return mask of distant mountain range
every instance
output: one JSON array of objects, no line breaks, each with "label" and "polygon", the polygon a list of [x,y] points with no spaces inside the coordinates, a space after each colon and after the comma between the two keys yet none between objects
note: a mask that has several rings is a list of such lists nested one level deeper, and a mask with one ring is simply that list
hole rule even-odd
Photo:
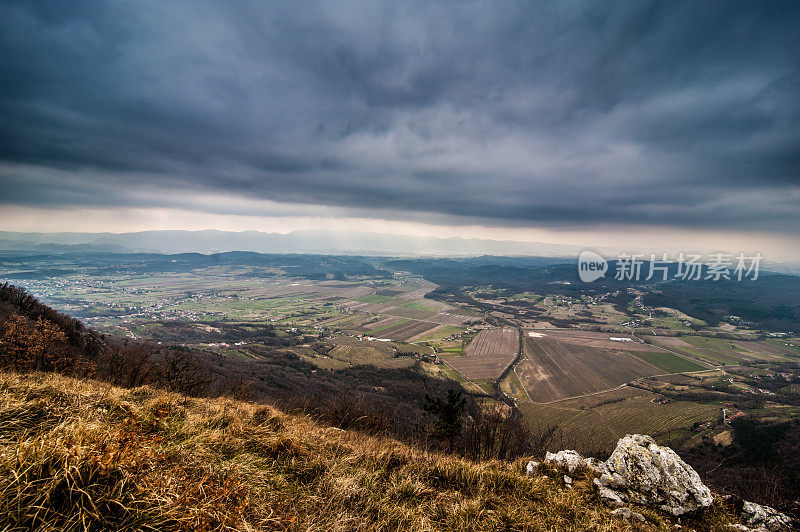
[{"label": "distant mountain range", "polygon": [[[337,230],[298,230],[283,234],[254,231],[239,232],[212,230],[187,231],[183,230],[160,230],[124,233],[28,233],[0,231],[0,251],[14,251],[27,253],[65,253],[88,252],[111,253],[214,253],[232,251],[249,251],[263,253],[284,253],[416,257],[471,257],[487,255],[513,257],[519,256],[573,258],[586,249],[591,249],[612,258],[622,252],[633,253],[667,252],[676,255],[678,251],[690,252],[694,250],[673,250],[669,249],[647,250],[552,244],[546,243],[454,237],[442,238]],[[792,263],[765,263],[773,271],[800,274],[800,264]]]},{"label": "distant mountain range", "polygon": [[175,253],[192,252],[209,253],[229,251],[252,251],[264,253],[302,253],[412,256],[464,256],[489,255],[518,256],[575,257],[584,247],[527,242],[478,239],[421,237],[383,233],[331,230],[299,230],[284,234],[253,231],[232,232],[212,230],[190,231],[163,230],[126,233],[32,233],[0,232],[0,249],[42,252],[142,252]]}]

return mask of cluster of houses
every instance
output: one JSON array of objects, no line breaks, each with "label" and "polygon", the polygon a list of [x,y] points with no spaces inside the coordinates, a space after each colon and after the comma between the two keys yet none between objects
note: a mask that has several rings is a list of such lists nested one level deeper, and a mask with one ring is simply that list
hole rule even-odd
[{"label": "cluster of houses", "polygon": [[356,334],[354,337],[362,341],[369,341],[386,342],[390,342],[393,340],[386,338],[379,338],[363,334]]},{"label": "cluster of houses", "polygon": [[741,411],[737,411],[731,414],[728,414],[728,409],[723,409],[722,412],[723,417],[723,421],[725,424],[729,424],[733,421],[741,418],[746,416],[746,413]]},{"label": "cluster of houses", "polygon": [[747,389],[743,390],[743,393],[750,394],[755,394],[772,395],[776,395],[775,393],[769,390],[765,389],[758,388],[755,390]]}]

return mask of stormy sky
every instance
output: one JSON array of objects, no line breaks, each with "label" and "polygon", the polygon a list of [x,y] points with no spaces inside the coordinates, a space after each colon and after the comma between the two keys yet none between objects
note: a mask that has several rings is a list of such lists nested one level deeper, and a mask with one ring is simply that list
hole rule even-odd
[{"label": "stormy sky", "polygon": [[10,228],[13,213],[40,213],[33,220],[59,220],[64,231],[85,212],[158,212],[172,229],[177,221],[166,213],[236,217],[258,230],[258,219],[302,219],[399,221],[450,227],[574,230],[635,226],[680,231],[737,231],[796,237],[800,223],[800,3],[792,1],[472,2],[84,2],[73,0],[61,2],[4,2],[0,19],[0,227]]}]

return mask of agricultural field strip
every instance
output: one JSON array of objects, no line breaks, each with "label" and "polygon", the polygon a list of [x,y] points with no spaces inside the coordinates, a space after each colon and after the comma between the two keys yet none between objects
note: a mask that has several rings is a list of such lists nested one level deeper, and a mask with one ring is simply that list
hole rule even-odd
[{"label": "agricultural field strip", "polygon": [[483,356],[495,354],[501,354],[505,355],[510,354],[516,355],[519,347],[519,340],[517,330],[510,328],[494,328],[492,329],[484,329],[479,332],[470,344],[466,347],[465,352],[467,356]]},{"label": "agricultural field strip", "polygon": [[[707,363],[691,357],[677,349],[673,350],[668,347],[650,344],[648,344],[655,348],[648,351],[643,351],[643,353],[658,353],[663,352],[679,358],[695,365],[702,367],[700,364],[707,364]],[[672,372],[675,373],[690,373],[694,371],[703,371],[701,370],[684,370],[686,371]],[[639,357],[644,359],[646,357]],[[655,365],[652,362],[651,365]]]},{"label": "agricultural field strip", "polygon": [[532,403],[534,402],[530,396],[526,388],[519,377],[518,373],[517,372],[517,368],[518,364],[514,364],[512,368],[513,373],[516,375],[517,380],[520,384],[520,386],[522,390],[527,398],[527,400],[531,402]]},{"label": "agricultural field strip", "polygon": [[651,398],[646,395],[611,404],[601,405],[582,412],[570,418],[559,427],[566,432],[576,432],[584,433],[591,428],[599,428],[609,432],[608,443],[613,443],[620,436],[633,431],[642,431],[657,436],[671,430],[683,428],[695,421],[706,421],[716,418],[719,414],[719,407],[710,405],[681,402],[673,402],[663,405],[653,403]]},{"label": "agricultural field strip", "polygon": [[[669,352],[673,354],[687,359],[705,364],[711,369],[718,369],[724,372],[723,368],[725,364],[720,365],[718,361],[714,361],[700,355],[696,355],[690,352],[685,351],[678,347],[675,347],[663,345],[664,346],[655,346],[661,349]],[[698,373],[696,372],[679,372],[682,373]],[[700,351],[702,350],[696,349]]]},{"label": "agricultural field strip", "polygon": [[691,342],[693,347],[686,349],[690,352],[698,352],[699,356],[712,361],[711,363],[721,364],[725,365],[730,364],[735,364],[744,361],[753,361],[753,358],[737,352],[719,348],[718,344],[707,342],[704,344],[701,340],[695,343]]},{"label": "agricultural field strip", "polygon": [[437,324],[426,322],[411,320],[406,318],[397,324],[391,326],[380,332],[381,336],[404,341],[414,336],[427,332],[437,326]]},{"label": "agricultural field strip", "polygon": [[447,361],[448,365],[453,368],[460,374],[468,379],[487,380],[496,380],[516,358],[519,348],[519,338],[517,329],[505,328],[482,329],[465,350],[465,356],[450,357]]},{"label": "agricultural field strip", "polygon": [[388,325],[397,323],[399,321],[398,318],[393,317],[389,316],[382,316],[377,319],[371,320],[367,320],[361,327],[367,330],[375,330]]},{"label": "agricultural field strip", "polygon": [[556,397],[565,393],[572,395],[579,395],[571,392],[583,389],[588,389],[592,391],[609,388],[611,383],[601,377],[557,341],[541,340],[534,342],[527,337],[526,342],[526,355],[524,360],[537,372],[531,383],[527,377],[527,373],[523,371],[522,384],[528,388],[538,385],[537,389],[533,390],[529,389],[529,395],[538,399],[542,398],[539,388],[544,386],[547,396]]},{"label": "agricultural field strip", "polygon": [[787,356],[791,356],[796,353],[790,348],[761,340],[754,341],[736,340],[697,336],[686,336],[686,340],[681,340],[681,344],[669,346],[689,352],[693,356],[713,359],[717,363],[728,364],[746,361],[764,360],[768,361],[772,360],[783,361]]},{"label": "agricultural field strip", "polygon": [[445,325],[437,324],[436,326],[421,333],[411,337],[406,340],[409,342],[415,342],[420,340],[443,329],[444,329]]},{"label": "agricultural field strip", "polygon": [[447,360],[442,359],[442,364],[448,368],[460,378],[461,380],[474,386],[475,388],[480,389],[480,386],[457,369],[450,364],[449,364]]},{"label": "agricultural field strip", "polygon": [[[548,424],[562,425],[579,414],[608,403],[617,403],[623,400],[644,396],[655,397],[653,393],[633,388],[622,386],[614,389],[595,392],[580,397],[568,398],[551,403],[523,402],[519,406],[530,420],[550,422]],[[599,395],[599,400],[586,402],[581,400]]]},{"label": "agricultural field strip", "polygon": [[419,311],[399,312],[399,313],[392,310],[386,310],[376,313],[385,316],[389,316],[399,318],[410,318],[433,323],[439,325],[452,325],[459,326],[475,317],[455,314],[448,312],[442,312],[426,317],[422,317],[417,314],[411,314]]},{"label": "agricultural field strip", "polygon": [[593,396],[620,390],[630,386],[630,384],[635,383],[652,378],[666,377],[676,375],[681,375],[704,374],[710,370],[700,370],[698,371],[673,373],[669,373],[649,375],[638,378],[633,381],[624,383],[614,387],[584,394],[559,399],[551,401],[543,402],[531,401],[538,404],[556,405],[570,400]]}]

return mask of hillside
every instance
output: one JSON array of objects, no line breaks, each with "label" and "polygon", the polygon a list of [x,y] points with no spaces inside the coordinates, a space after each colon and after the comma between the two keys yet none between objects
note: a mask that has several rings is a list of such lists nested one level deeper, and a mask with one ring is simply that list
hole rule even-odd
[{"label": "hillside", "polygon": [[[222,398],[197,399],[148,387],[125,389],[98,382],[42,373],[23,375],[3,371],[0,375],[0,517],[2,528],[98,529],[103,528],[175,530],[179,529],[386,530],[624,530],[634,526],[615,516],[594,497],[589,475],[576,475],[574,489],[565,489],[558,473],[532,478],[524,476],[524,461],[475,463],[444,454],[431,453],[391,440],[323,426],[303,417],[288,415],[268,406]],[[732,518],[716,503],[700,520],[683,519],[682,525],[705,530],[719,529]],[[630,530],[672,530],[675,522],[653,511],[638,509],[649,521]]]},{"label": "hillside", "polygon": [[[164,342],[140,341],[114,335],[102,335],[77,320],[41,303],[23,288],[5,283],[0,285],[0,367],[24,372],[29,370],[54,371],[64,374],[87,376],[125,387],[150,385],[193,396],[233,395],[239,398],[263,400],[289,410],[300,410],[341,428],[356,426],[364,430],[389,432],[406,441],[427,438],[424,428],[430,416],[426,409],[426,393],[438,398],[459,387],[456,382],[429,375],[412,367],[378,367],[373,364],[362,364],[333,371],[324,370],[285,348],[306,341],[301,333],[285,334],[285,329],[270,325],[260,325],[257,330],[264,333],[248,346],[247,356],[229,357],[203,349],[192,349],[180,344],[180,340],[191,340],[186,331],[198,331],[193,324],[166,322],[161,330],[182,331],[173,339],[164,336]],[[240,339],[241,324],[219,323],[234,336],[223,338],[232,343]]]}]

